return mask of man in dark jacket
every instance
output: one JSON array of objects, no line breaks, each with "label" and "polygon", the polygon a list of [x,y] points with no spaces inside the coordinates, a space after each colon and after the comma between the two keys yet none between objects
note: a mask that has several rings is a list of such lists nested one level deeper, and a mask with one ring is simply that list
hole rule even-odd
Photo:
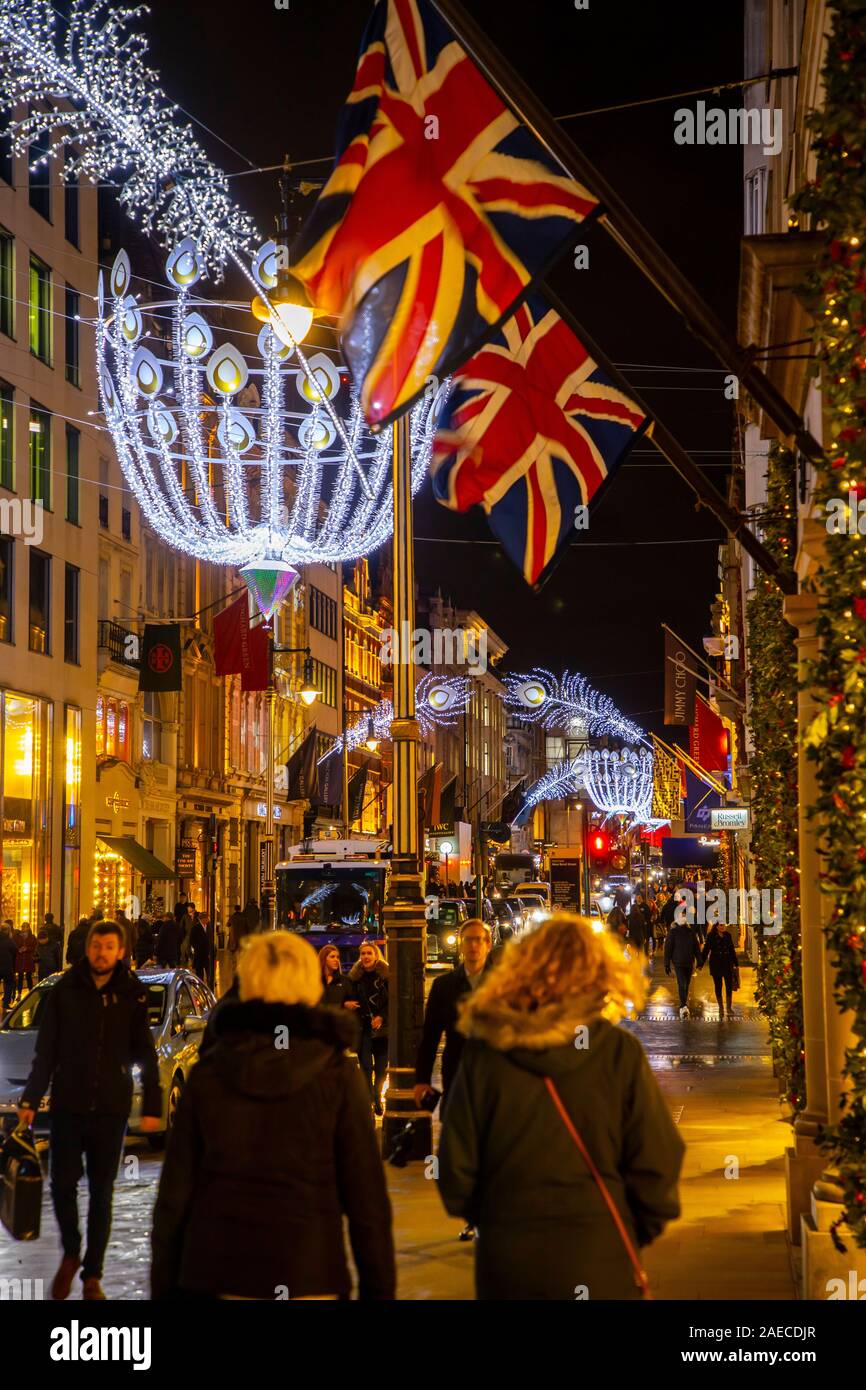
[{"label": "man in dark jacket", "polygon": [[229,919],[228,950],[233,953],[239,951],[242,940],[247,934],[249,929],[247,923],[246,917],[239,904],[237,904]]},{"label": "man in dark jacket", "polygon": [[254,933],[258,931],[260,927],[262,918],[260,910],[258,905],[251,896],[247,901],[244,911],[244,915],[247,927],[247,933]]},{"label": "man in dark jacket", "polygon": [[2,1009],[4,1013],[10,1008],[15,988],[15,965],[16,949],[9,926],[5,921],[0,928],[0,987],[2,987]]},{"label": "man in dark jacket", "polygon": [[458,1006],[461,999],[476,987],[492,964],[491,953],[492,938],[489,928],[476,918],[463,924],[460,934],[462,963],[448,973],[437,976],[432,985],[426,1005],[422,1036],[417,1053],[414,1095],[416,1106],[421,1107],[425,1096],[432,1093],[432,1071],[443,1034],[445,1041],[442,1063],[442,1082],[443,1104],[456,1074],[465,1042],[464,1035],[457,1031]]},{"label": "man in dark jacket", "polygon": [[183,939],[185,930],[183,922],[174,916],[165,916],[160,925],[157,939],[156,954],[158,963],[165,968],[177,968],[179,964],[181,943]]},{"label": "man in dark jacket", "polygon": [[91,924],[90,918],[82,917],[76,926],[70,933],[66,948],[66,961],[71,967],[77,964],[85,957],[86,943]]},{"label": "man in dark jacket", "polygon": [[132,1101],[132,1068],[138,1064],[142,1073],[142,1132],[155,1132],[161,1125],[162,1103],[157,1056],[149,1026],[146,990],[124,963],[125,936],[118,924],[105,920],[90,928],[85,959],[65,973],[48,993],[41,1018],[32,1068],[17,1112],[22,1123],[31,1125],[47,1088],[51,1085],[51,1191],[65,1254],[52,1284],[52,1298],[66,1299],[80,1264],[81,1235],[78,1221],[77,1189],[86,1159],[89,1194],[86,1250],[82,1272],[84,1299],[104,1299],[100,1281],[110,1231],[113,1189]]},{"label": "man in dark jacket", "polygon": [[674,922],[665,939],[664,959],[665,973],[670,976],[672,964],[677,980],[681,1018],[689,1018],[688,1001],[689,988],[693,970],[701,966],[701,951],[694,929],[684,922],[678,922],[675,917]]},{"label": "man in dark jacket", "polygon": [[644,951],[646,939],[646,925],[643,911],[635,901],[627,914],[627,943],[636,954]]}]

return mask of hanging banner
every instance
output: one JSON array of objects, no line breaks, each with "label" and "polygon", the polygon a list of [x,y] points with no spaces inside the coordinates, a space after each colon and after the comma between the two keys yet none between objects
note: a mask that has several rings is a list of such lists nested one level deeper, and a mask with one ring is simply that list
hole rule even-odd
[{"label": "hanging banner", "polygon": [[693,761],[707,772],[724,772],[728,769],[729,743],[729,734],[721,719],[701,695],[697,695],[694,704],[694,719],[690,727],[690,751]]},{"label": "hanging banner", "polygon": [[694,658],[676,636],[664,628],[665,654],[664,677],[664,725],[690,726],[694,719],[697,671]]},{"label": "hanging banner", "polygon": [[308,800],[313,801],[318,798],[318,772],[316,756],[317,748],[317,729],[314,725],[303,742],[286,764],[287,782],[287,800]]},{"label": "hanging banner", "polygon": [[163,693],[182,690],[183,676],[180,643],[180,625],[176,623],[166,624],[146,624],[142,640],[141,662],[139,673],[139,691]]},{"label": "hanging banner", "polygon": [[721,805],[721,797],[697,777],[690,769],[686,768],[687,795],[685,805],[685,829],[687,833],[702,833],[706,835],[711,829],[711,814],[714,809],[719,809]]},{"label": "hanging banner", "polygon": [[681,771],[679,761],[664,750],[653,735],[653,785],[651,814],[653,819],[674,821],[679,817],[681,796]]}]

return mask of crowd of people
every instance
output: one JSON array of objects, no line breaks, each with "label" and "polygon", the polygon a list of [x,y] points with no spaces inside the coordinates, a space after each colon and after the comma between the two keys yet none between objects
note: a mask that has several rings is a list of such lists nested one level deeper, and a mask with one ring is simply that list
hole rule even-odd
[{"label": "crowd of people", "polygon": [[[431,985],[416,1062],[414,1096],[419,1112],[440,1106],[439,1191],[446,1212],[463,1219],[462,1239],[474,1239],[476,1294],[483,1299],[573,1299],[579,1286],[592,1298],[641,1297],[642,1276],[637,1252],[678,1216],[677,1182],[684,1148],[639,1043],[616,1019],[645,998],[646,982],[639,961],[589,922],[557,913],[526,937],[494,952],[488,925],[474,918],[461,925],[461,962]],[[151,1285],[154,1298],[345,1299],[354,1287],[341,1229],[346,1218],[360,1299],[396,1297],[392,1218],[375,1119],[387,1070],[388,967],[377,946],[365,942],[347,973],[333,945],[318,953],[293,931],[257,931],[235,923],[236,976],[211,1016],[170,1133],[153,1218]],[[82,954],[49,993],[18,1117],[31,1124],[50,1085],[51,1189],[64,1251],[51,1296],[66,1298],[80,1269],[86,1299],[103,1298],[101,1279],[110,1226],[112,1188],[132,1099],[132,1068],[141,1069],[143,1133],[159,1127],[163,1101],[143,986],[128,965],[130,938],[124,924],[97,918],[87,927]],[[75,1191],[86,1159],[91,1197],[83,1259]],[[443,1039],[441,1094],[432,1084]],[[175,918],[186,934],[187,909]]]}]

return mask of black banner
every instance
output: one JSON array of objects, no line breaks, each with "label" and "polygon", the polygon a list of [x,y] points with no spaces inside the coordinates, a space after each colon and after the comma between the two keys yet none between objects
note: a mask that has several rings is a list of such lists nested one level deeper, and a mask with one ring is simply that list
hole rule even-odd
[{"label": "black banner", "polygon": [[348,788],[349,800],[349,823],[360,820],[362,814],[368,771],[367,762],[356,771],[350,779]]},{"label": "black banner", "polygon": [[139,691],[163,693],[182,690],[183,676],[180,641],[180,624],[146,624],[143,633],[139,674]]},{"label": "black banner", "polygon": [[313,801],[318,798],[317,729],[314,725],[308,735],[286,764],[287,776],[287,800],[306,800]]},{"label": "black banner", "polygon": [[676,636],[664,628],[665,642],[664,694],[664,725],[690,726],[694,719],[697,673],[694,658]]}]

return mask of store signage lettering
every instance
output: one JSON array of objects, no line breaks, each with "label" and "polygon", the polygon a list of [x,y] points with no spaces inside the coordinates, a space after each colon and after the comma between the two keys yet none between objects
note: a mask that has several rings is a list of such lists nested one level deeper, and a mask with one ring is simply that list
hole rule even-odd
[{"label": "store signage lettering", "polygon": [[112,795],[106,797],[106,806],[116,812],[120,809],[129,807],[129,801],[121,797],[116,792]]},{"label": "store signage lettering", "polygon": [[750,824],[748,807],[733,807],[729,808],[711,808],[711,829],[716,830],[733,830],[748,829]]}]

